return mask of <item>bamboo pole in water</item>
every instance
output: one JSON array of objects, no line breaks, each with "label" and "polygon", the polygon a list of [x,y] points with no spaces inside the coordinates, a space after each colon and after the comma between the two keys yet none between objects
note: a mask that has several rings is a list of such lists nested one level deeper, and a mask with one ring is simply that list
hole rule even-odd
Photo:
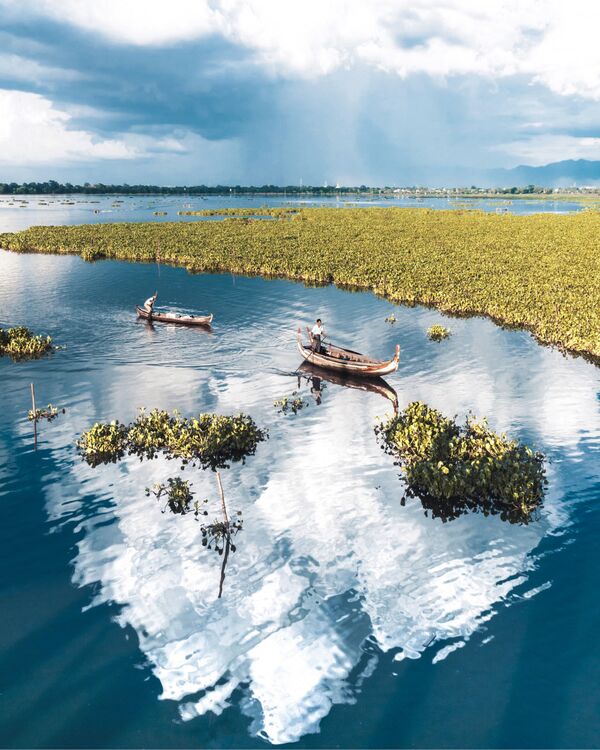
[{"label": "bamboo pole in water", "polygon": [[37,448],[37,423],[36,408],[35,391],[35,387],[33,381],[30,385],[32,402],[32,409],[34,417],[33,419],[34,433],[34,448]]},{"label": "bamboo pole in water", "polygon": [[226,507],[224,493],[221,480],[220,473],[218,470],[216,473],[217,482],[220,494],[221,506],[224,522],[224,523],[228,525],[229,521]]},{"label": "bamboo pole in water", "polygon": [[222,513],[225,527],[224,532],[224,552],[221,570],[218,597],[221,599],[225,577],[225,571],[228,559],[230,548],[229,520],[227,512],[224,493],[219,470],[215,472],[220,495]]}]

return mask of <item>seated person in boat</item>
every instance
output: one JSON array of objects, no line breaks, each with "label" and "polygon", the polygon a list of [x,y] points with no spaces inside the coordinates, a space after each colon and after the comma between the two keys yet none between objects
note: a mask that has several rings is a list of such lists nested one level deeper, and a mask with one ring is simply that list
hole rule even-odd
[{"label": "seated person in boat", "polygon": [[319,317],[311,330],[311,346],[312,350],[316,353],[323,352],[322,341],[324,339],[325,335],[321,319]]},{"label": "seated person in boat", "polygon": [[152,314],[153,310],[153,307],[157,297],[157,292],[155,292],[155,294],[146,300],[144,304],[144,310],[150,314]]}]

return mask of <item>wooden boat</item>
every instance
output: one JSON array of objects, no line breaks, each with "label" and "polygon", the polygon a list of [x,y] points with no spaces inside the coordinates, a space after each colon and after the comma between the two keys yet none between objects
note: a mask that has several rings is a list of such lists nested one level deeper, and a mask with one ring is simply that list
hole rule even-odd
[{"label": "wooden boat", "polygon": [[[393,358],[387,361],[373,359],[354,351],[328,344],[323,352],[314,352],[310,346],[304,346],[300,327],[297,333],[297,343],[300,354],[308,362],[323,368],[352,374],[362,377],[380,377],[396,371],[399,365],[400,347],[396,344],[396,350]],[[311,338],[310,329],[307,329]]]},{"label": "wooden boat", "polygon": [[171,313],[162,313],[154,312],[150,314],[143,308],[135,305],[138,317],[153,322],[169,323],[187,326],[210,326],[213,319],[213,315],[203,316],[181,315]]},{"label": "wooden boat", "polygon": [[322,380],[326,382],[341,386],[365,391],[378,394],[389,400],[392,403],[395,413],[398,408],[398,396],[395,389],[381,377],[376,377],[367,379],[343,372],[338,372],[331,370],[326,370],[305,360],[297,370],[299,383],[302,376],[312,381],[314,385],[316,380]]}]

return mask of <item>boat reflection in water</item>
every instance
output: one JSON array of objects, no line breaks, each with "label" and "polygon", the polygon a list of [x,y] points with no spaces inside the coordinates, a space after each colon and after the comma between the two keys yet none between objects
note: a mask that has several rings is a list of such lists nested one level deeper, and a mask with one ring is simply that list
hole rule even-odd
[{"label": "boat reflection in water", "polygon": [[368,379],[328,370],[317,366],[305,361],[300,366],[297,371],[299,389],[303,379],[311,383],[311,394],[317,404],[321,403],[324,386],[323,381],[341,386],[379,394],[390,401],[393,406],[394,413],[398,413],[398,395],[394,388],[382,378],[372,378]]},{"label": "boat reflection in water", "polygon": [[[141,325],[148,335],[152,337],[157,334],[158,330],[153,321],[140,316],[136,320],[136,325]],[[214,334],[214,330],[211,324],[202,324],[204,325],[188,326],[183,326],[188,333],[192,334],[207,334],[211,335]],[[181,327],[171,323],[166,323],[158,328],[170,331],[173,331]]]}]

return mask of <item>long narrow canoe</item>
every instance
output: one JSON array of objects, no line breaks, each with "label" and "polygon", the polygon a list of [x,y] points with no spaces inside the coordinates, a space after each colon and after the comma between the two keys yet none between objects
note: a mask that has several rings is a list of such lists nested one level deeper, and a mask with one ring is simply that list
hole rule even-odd
[{"label": "long narrow canoe", "polygon": [[180,315],[164,313],[150,313],[136,304],[136,309],[138,317],[155,322],[169,323],[187,326],[210,326],[213,319],[213,315],[204,316]]},{"label": "long narrow canoe", "polygon": [[380,377],[395,372],[398,368],[400,356],[400,347],[396,344],[396,350],[392,359],[386,361],[373,359],[354,351],[328,344],[325,350],[318,353],[313,351],[311,347],[303,344],[300,327],[297,333],[297,343],[300,354],[307,362],[324,368],[348,373],[363,377]]}]

